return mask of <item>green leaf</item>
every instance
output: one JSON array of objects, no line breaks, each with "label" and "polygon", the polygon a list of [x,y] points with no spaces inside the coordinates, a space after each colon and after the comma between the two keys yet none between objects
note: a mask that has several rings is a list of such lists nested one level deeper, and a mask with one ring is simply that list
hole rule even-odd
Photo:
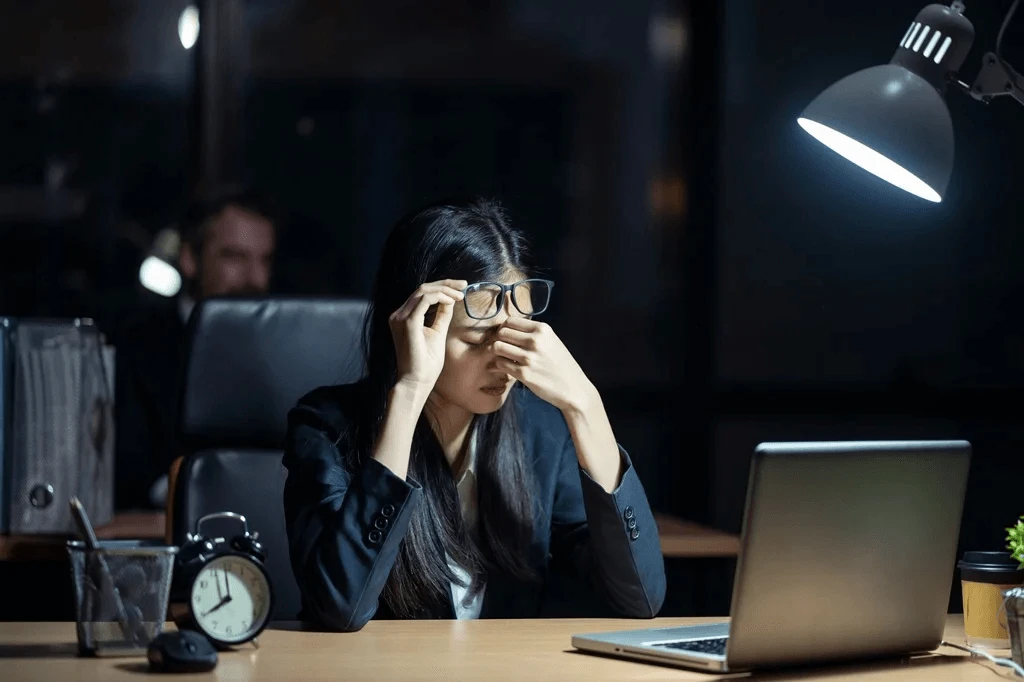
[{"label": "green leaf", "polygon": [[1008,532],[1006,538],[1007,544],[1006,549],[1011,550],[1011,557],[1018,561],[1020,569],[1024,569],[1024,515],[1022,515],[1014,526],[1004,529]]}]

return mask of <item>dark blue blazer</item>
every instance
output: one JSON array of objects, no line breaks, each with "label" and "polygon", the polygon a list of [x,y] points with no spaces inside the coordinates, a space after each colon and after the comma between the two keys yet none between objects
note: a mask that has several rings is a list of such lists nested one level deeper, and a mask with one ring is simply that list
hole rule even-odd
[{"label": "dark blue blazer", "polygon": [[[655,617],[663,602],[667,583],[656,525],[642,485],[625,452],[620,447],[626,466],[619,488],[609,495],[579,467],[573,441],[561,412],[518,385],[509,398],[517,401],[526,459],[532,469],[536,501],[531,561],[542,581],[526,583],[503,575],[488,575],[480,618],[542,617],[548,615],[613,615],[642,618]],[[367,403],[363,383],[319,388],[302,398],[290,414],[284,464],[288,470],[284,500],[292,566],[303,598],[302,619],[315,621],[330,629],[356,631],[372,618],[394,617],[379,598],[396,557],[413,511],[425,492],[415,481],[402,479],[368,456],[355,472],[347,469],[338,451],[346,444],[347,427]],[[559,612],[555,604],[565,607],[565,590],[580,590],[569,613]],[[428,617],[454,618],[454,608],[449,605]],[[593,608],[594,602],[607,607],[607,613]]]}]

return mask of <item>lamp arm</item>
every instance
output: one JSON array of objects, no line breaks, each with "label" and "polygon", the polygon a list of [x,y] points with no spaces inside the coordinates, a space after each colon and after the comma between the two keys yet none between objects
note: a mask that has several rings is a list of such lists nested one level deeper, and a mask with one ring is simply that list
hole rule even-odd
[{"label": "lamp arm", "polygon": [[982,65],[972,85],[968,85],[956,78],[956,74],[951,74],[951,82],[974,99],[988,103],[995,97],[1010,96],[1024,106],[1024,78],[1011,66],[992,52],[984,54]]},{"label": "lamp arm", "polygon": [[[984,55],[981,66],[972,86],[960,81],[956,74],[950,74],[949,82],[977,100],[987,103],[996,97],[1009,95],[1024,106],[1024,78],[1010,65],[1003,59],[1001,47],[1004,34],[1021,0],[1014,0],[1002,22],[996,41],[995,50]],[[956,2],[955,5],[959,5],[962,11],[962,3]]]}]

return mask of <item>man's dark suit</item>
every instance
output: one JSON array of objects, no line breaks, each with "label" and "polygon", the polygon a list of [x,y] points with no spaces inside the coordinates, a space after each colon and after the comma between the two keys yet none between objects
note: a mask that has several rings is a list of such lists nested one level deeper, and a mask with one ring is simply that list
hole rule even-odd
[{"label": "man's dark suit", "polygon": [[155,482],[166,473],[177,454],[176,432],[179,389],[186,352],[186,328],[179,305],[173,301],[158,306],[135,317],[120,330],[114,340],[117,352],[116,391],[116,441],[115,504],[118,509],[149,508],[154,506],[150,499],[150,490]]},{"label": "man's dark suit", "polygon": [[[414,481],[401,479],[369,456],[356,472],[342,466],[338,447],[345,448],[346,425],[365,410],[365,386],[359,383],[318,389],[304,397],[290,413],[284,463],[288,471],[284,501],[292,564],[303,597],[303,617],[335,630],[359,630],[371,617],[393,617],[379,596],[391,570],[414,508],[422,502],[423,489]],[[619,487],[609,495],[580,468],[566,422],[558,410],[518,385],[508,399],[517,401],[526,459],[531,468],[537,501],[531,562],[540,575],[550,578],[553,566],[571,566],[572,579],[591,586],[613,613],[627,617],[649,618],[657,615],[665,595],[665,572],[656,525],[642,486],[624,450],[626,468]],[[549,579],[540,584],[527,584],[499,575],[489,575],[483,601],[481,618],[537,617],[551,614],[550,603],[561,598]],[[431,617],[454,618],[452,604]]]}]

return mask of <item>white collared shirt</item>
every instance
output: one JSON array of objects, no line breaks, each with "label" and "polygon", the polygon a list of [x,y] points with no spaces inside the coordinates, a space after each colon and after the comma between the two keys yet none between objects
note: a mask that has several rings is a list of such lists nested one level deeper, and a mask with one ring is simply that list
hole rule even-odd
[{"label": "white collared shirt", "polygon": [[[477,480],[475,475],[477,448],[477,425],[475,422],[471,427],[462,471],[457,480],[457,490],[463,519],[469,533],[475,538],[477,531]],[[470,600],[466,598],[470,577],[462,567],[457,565],[449,558],[449,566],[458,577],[467,583],[467,587],[451,582],[451,590],[456,619],[478,619],[481,611],[485,588],[480,589]]]},{"label": "white collared shirt", "polygon": [[177,304],[179,315],[184,323],[187,325],[192,312],[196,304],[195,300],[185,294],[181,294],[178,298]]}]

